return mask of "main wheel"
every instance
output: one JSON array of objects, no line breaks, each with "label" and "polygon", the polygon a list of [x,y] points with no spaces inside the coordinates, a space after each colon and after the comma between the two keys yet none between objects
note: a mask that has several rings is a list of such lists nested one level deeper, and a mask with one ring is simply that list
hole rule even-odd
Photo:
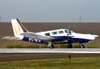
[{"label": "main wheel", "polygon": [[81,49],[82,48],[85,48],[85,45],[84,44],[80,44]]},{"label": "main wheel", "polygon": [[48,44],[48,48],[54,48],[54,46],[52,42],[49,42]]}]

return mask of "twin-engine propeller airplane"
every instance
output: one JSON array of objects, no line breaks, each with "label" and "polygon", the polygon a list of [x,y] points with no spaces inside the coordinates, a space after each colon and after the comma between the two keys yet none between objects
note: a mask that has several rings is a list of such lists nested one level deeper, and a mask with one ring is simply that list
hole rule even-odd
[{"label": "twin-engine propeller airplane", "polygon": [[9,36],[3,37],[3,39],[16,40],[20,40],[30,42],[42,44],[48,44],[49,49],[50,48],[53,48],[54,46],[54,44],[68,43],[70,48],[72,48],[72,43],[79,43],[81,48],[84,48],[84,46],[85,48],[84,43],[87,43],[93,40],[95,40],[96,37],[98,37],[98,35],[86,34],[77,33],[69,29],[59,29],[47,31],[34,33],[35,32],[30,32],[26,29],[22,23],[19,23],[21,22],[17,19],[12,19],[11,22],[14,34],[14,36]]}]

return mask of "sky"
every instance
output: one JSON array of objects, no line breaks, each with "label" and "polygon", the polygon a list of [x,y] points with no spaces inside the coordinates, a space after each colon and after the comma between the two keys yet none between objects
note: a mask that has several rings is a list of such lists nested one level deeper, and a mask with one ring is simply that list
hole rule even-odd
[{"label": "sky", "polygon": [[19,18],[21,21],[26,22],[100,22],[100,0],[0,0],[0,21],[9,21],[14,18]]}]

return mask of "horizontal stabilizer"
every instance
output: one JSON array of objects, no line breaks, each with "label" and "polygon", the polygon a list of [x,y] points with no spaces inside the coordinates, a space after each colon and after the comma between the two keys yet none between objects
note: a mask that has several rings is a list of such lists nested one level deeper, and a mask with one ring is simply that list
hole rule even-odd
[{"label": "horizontal stabilizer", "polygon": [[6,36],[0,39],[12,40],[21,40],[17,37],[11,36]]}]

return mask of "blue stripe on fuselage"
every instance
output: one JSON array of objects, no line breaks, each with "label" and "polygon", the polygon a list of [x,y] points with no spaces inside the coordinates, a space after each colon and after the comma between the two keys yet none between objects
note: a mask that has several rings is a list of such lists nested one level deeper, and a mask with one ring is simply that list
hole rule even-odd
[{"label": "blue stripe on fuselage", "polygon": [[24,37],[23,40],[24,41],[35,43],[44,44],[48,44],[48,42],[47,41],[34,39],[28,37]]},{"label": "blue stripe on fuselage", "polygon": [[81,43],[86,43],[92,40],[87,39],[77,38],[73,38],[72,43],[78,42]]},{"label": "blue stripe on fuselage", "polygon": [[[57,42],[66,40],[69,41],[65,43],[76,43],[74,42],[85,43],[91,41],[87,39],[75,38],[74,38],[67,36],[54,36],[56,37],[52,36],[54,39],[51,41]],[[27,37],[24,37],[23,40],[24,41],[36,43],[43,44],[48,44],[48,41],[40,40],[35,39]]]}]

